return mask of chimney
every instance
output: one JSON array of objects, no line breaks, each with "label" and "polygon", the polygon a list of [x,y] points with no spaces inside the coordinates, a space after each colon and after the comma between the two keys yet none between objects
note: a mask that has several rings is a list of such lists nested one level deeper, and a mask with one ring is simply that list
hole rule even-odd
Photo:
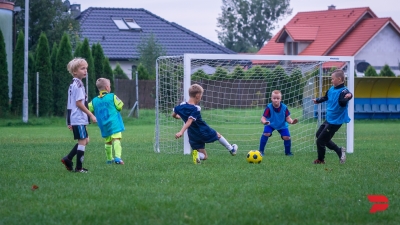
[{"label": "chimney", "polygon": [[335,10],[336,8],[336,6],[332,4],[333,5],[328,6],[328,10]]},{"label": "chimney", "polygon": [[70,8],[72,16],[74,17],[72,18],[77,18],[81,13],[81,5],[79,4],[71,4]]}]

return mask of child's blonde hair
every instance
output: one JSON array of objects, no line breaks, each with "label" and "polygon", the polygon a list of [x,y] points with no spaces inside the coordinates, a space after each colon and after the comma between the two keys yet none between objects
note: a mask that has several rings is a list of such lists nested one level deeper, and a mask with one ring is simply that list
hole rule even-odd
[{"label": "child's blonde hair", "polygon": [[273,94],[278,94],[282,96],[282,94],[280,90],[274,90],[273,92],[272,90],[271,97],[272,95]]},{"label": "child's blonde hair", "polygon": [[189,89],[189,96],[192,97],[196,97],[196,95],[200,93],[201,95],[204,91],[204,90],[201,86],[197,84],[193,84]]},{"label": "child's blonde hair", "polygon": [[335,77],[339,78],[343,83],[344,81],[345,76],[343,70],[339,69],[336,70],[332,72],[334,73],[332,73]]},{"label": "child's blonde hair", "polygon": [[105,78],[101,78],[97,79],[96,83],[96,87],[97,87],[99,91],[103,91],[107,89],[104,89],[107,87],[105,86],[110,86],[110,80]]},{"label": "child's blonde hair", "polygon": [[67,66],[67,69],[72,76],[74,76],[74,72],[83,64],[84,64],[88,65],[87,61],[85,59],[78,57],[79,58],[75,58],[70,61]]}]

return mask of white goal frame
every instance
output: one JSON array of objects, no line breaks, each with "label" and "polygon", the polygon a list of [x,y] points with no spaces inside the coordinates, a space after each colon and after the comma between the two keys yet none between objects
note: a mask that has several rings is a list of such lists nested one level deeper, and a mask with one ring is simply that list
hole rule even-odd
[{"label": "white goal frame", "polygon": [[[183,54],[183,64],[184,76],[183,80],[184,100],[186,102],[189,98],[188,90],[191,85],[191,60],[201,59],[208,60],[258,60],[265,61],[263,60],[280,61],[284,60],[288,61],[292,60],[299,61],[311,61],[342,62],[346,62],[348,67],[346,75],[347,75],[347,87],[352,94],[354,95],[354,69],[355,65],[353,56],[318,56],[272,55],[249,55],[227,54]],[[348,113],[351,120],[347,125],[346,135],[347,134],[346,140],[347,144],[346,148],[348,153],[354,153],[354,96],[353,96],[348,105]],[[184,139],[183,154],[189,154],[192,152],[186,130],[185,132]],[[159,119],[157,114],[159,98],[159,94],[157,90],[156,95],[156,127],[159,127]],[[159,146],[159,136],[156,128],[155,141],[155,151],[160,153]],[[157,66],[157,77],[156,88],[158,89],[158,63]]]}]

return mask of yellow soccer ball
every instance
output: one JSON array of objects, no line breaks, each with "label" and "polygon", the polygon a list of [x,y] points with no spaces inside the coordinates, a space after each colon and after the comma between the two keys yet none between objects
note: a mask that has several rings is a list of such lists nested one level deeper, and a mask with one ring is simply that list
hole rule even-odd
[{"label": "yellow soccer ball", "polygon": [[256,150],[253,150],[249,151],[246,157],[247,161],[247,162],[255,164],[257,164],[261,163],[262,159],[262,156],[260,152]]}]

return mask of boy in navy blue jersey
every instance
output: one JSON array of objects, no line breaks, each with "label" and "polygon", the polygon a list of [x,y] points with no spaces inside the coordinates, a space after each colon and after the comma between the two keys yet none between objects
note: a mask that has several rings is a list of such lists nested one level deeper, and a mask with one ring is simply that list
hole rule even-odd
[{"label": "boy in navy blue jersey", "polygon": [[174,135],[176,139],[180,138],[187,129],[188,131],[189,142],[192,149],[192,155],[194,164],[198,164],[202,161],[199,160],[206,160],[208,157],[207,153],[205,149],[205,143],[211,143],[218,140],[230,153],[233,157],[236,155],[238,147],[236,144],[230,144],[223,136],[207,125],[207,123],[202,119],[201,114],[201,107],[198,105],[202,97],[204,91],[202,87],[197,84],[193,84],[189,89],[189,101],[183,102],[179,105],[175,107],[172,116],[176,119],[182,119],[185,123],[182,128],[179,132]]},{"label": "boy in navy blue jersey", "polygon": [[287,106],[281,102],[282,98],[282,93],[278,90],[274,90],[271,94],[272,103],[269,103],[265,109],[262,117],[261,118],[261,123],[265,125],[263,133],[260,139],[260,143],[259,150],[262,155],[264,155],[264,150],[269,138],[274,130],[276,130],[280,133],[281,137],[284,141],[285,155],[289,156],[293,155],[291,151],[291,140],[290,133],[288,128],[288,124],[296,124],[298,121],[298,119],[293,119],[290,117],[290,113]]},{"label": "boy in navy blue jersey", "polygon": [[316,142],[317,146],[318,158],[312,163],[317,164],[325,164],[324,158],[325,158],[326,147],[336,152],[339,158],[339,163],[345,163],[346,159],[345,148],[343,147],[339,147],[331,140],[336,132],[337,132],[343,123],[349,123],[350,119],[348,115],[348,103],[353,96],[350,92],[344,85],[344,72],[341,70],[335,70],[331,76],[331,81],[333,85],[326,93],[324,97],[318,98],[313,100],[315,104],[321,103],[327,101],[327,106],[326,121],[321,125],[316,133]]}]

